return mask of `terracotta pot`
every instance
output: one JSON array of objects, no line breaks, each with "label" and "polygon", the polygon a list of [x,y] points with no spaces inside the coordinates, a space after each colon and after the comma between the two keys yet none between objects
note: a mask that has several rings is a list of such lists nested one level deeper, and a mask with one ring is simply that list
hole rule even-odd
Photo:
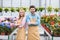
[{"label": "terracotta pot", "polygon": [[5,32],[1,32],[1,35],[5,35]]},{"label": "terracotta pot", "polygon": [[60,37],[60,34],[59,35]]},{"label": "terracotta pot", "polygon": [[60,36],[60,34],[58,34],[54,32],[54,36]]},{"label": "terracotta pot", "polygon": [[54,36],[58,36],[58,34],[54,33]]}]

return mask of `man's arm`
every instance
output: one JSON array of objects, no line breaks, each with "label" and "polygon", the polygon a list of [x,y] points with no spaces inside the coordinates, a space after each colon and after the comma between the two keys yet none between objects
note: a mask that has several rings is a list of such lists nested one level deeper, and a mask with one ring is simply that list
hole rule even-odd
[{"label": "man's arm", "polygon": [[40,16],[38,14],[37,17],[36,25],[40,25]]}]

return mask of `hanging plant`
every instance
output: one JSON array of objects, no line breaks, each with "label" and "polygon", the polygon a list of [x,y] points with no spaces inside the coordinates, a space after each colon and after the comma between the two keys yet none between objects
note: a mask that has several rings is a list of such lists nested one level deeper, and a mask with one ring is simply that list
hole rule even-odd
[{"label": "hanging plant", "polygon": [[59,8],[55,8],[54,11],[57,13],[59,10]]},{"label": "hanging plant", "polygon": [[20,7],[22,8],[17,8],[16,10],[18,13],[20,9],[23,8],[25,11],[26,13],[26,8]]},{"label": "hanging plant", "polygon": [[4,11],[3,10],[1,6],[0,8],[0,12]]},{"label": "hanging plant", "polygon": [[48,12],[51,12],[52,11],[52,7],[50,5],[47,9]]},{"label": "hanging plant", "polygon": [[26,13],[26,8],[23,8],[25,11]]},{"label": "hanging plant", "polygon": [[15,10],[12,6],[10,10],[11,12],[15,12]]},{"label": "hanging plant", "polygon": [[17,8],[16,11],[19,12],[20,8]]},{"label": "hanging plant", "polygon": [[35,11],[39,11],[39,7],[38,9],[37,7]]},{"label": "hanging plant", "polygon": [[50,7],[47,7],[47,11],[49,12],[49,16],[52,10],[52,6],[48,6]]},{"label": "hanging plant", "polygon": [[6,8],[3,10],[7,13],[9,10],[10,9]]},{"label": "hanging plant", "polygon": [[45,8],[44,7],[40,7],[39,10],[40,11],[42,12]]},{"label": "hanging plant", "polygon": [[55,8],[54,11],[57,12],[59,11],[59,8]]}]

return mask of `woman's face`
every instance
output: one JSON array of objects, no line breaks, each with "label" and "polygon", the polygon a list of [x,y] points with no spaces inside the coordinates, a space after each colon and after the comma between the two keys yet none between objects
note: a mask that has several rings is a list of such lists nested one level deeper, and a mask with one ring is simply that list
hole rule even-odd
[{"label": "woman's face", "polygon": [[25,11],[23,9],[19,11],[19,15],[22,16],[26,15],[25,14]]}]

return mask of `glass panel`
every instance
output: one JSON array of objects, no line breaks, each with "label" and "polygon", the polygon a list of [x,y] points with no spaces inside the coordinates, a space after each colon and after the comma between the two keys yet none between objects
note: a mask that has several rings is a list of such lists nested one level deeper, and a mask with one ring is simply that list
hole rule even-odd
[{"label": "glass panel", "polygon": [[25,7],[29,7],[30,5],[30,0],[22,0],[21,2],[21,6]]},{"label": "glass panel", "polygon": [[20,7],[20,0],[12,0],[12,7]]},{"label": "glass panel", "polygon": [[11,7],[11,0],[3,0],[3,7]]},{"label": "glass panel", "polygon": [[31,5],[36,5],[34,6],[39,7],[39,0],[31,0]]}]

